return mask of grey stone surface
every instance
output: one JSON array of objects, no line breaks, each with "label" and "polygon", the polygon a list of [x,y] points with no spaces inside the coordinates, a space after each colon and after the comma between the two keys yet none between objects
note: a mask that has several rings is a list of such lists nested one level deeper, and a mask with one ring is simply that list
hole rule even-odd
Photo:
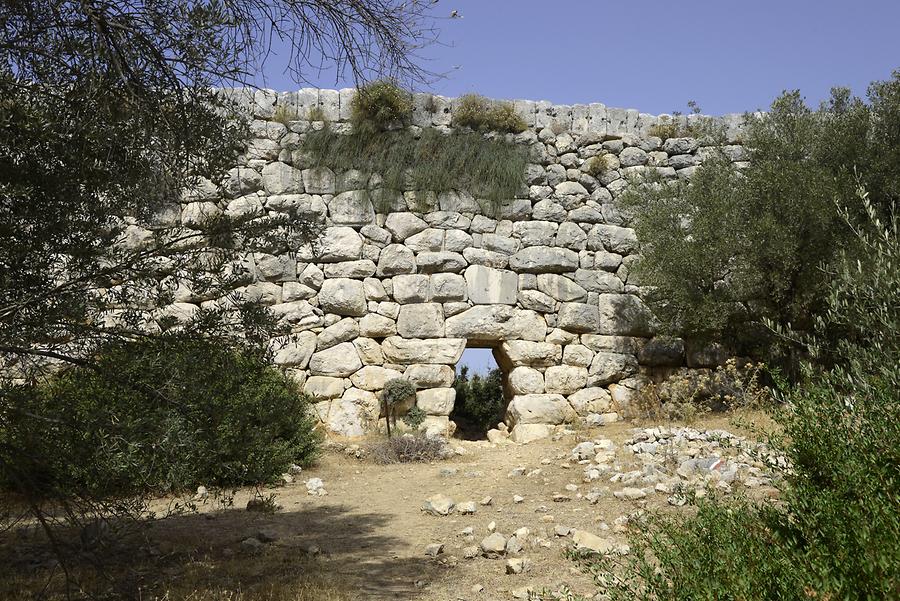
[{"label": "grey stone surface", "polygon": [[479,265],[471,265],[466,268],[464,276],[467,288],[468,299],[475,304],[504,304],[515,305],[517,297],[518,277],[514,271],[495,269]]}]

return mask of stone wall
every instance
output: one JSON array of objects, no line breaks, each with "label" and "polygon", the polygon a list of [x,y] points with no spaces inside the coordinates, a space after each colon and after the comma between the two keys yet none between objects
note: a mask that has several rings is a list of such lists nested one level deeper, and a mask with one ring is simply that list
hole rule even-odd
[{"label": "stone wall", "polygon": [[[548,426],[622,410],[652,368],[683,365],[688,358],[680,341],[653,340],[654,319],[641,299],[641,287],[629,270],[636,259],[636,235],[615,205],[628,177],[654,170],[666,178],[689,178],[709,150],[692,138],[659,139],[648,134],[660,117],[598,104],[565,106],[518,100],[514,105],[530,126],[515,142],[530,147],[532,160],[526,171],[528,188],[493,215],[485,215],[479,202],[464,190],[440,193],[412,190],[398,191],[393,213],[378,213],[371,201],[370,179],[358,171],[339,173],[309,166],[302,148],[305,133],[324,124],[300,119],[284,124],[271,120],[280,104],[291,107],[290,114],[305,117],[314,106],[339,131],[347,125],[352,90],[309,90],[289,93],[232,91],[232,95],[254,116],[248,150],[220,188],[210,183],[181,206],[181,225],[191,227],[216,214],[278,213],[320,220],[324,225],[319,243],[283,257],[250,251],[248,257],[255,281],[241,290],[291,324],[295,338],[277,349],[275,361],[303,383],[305,390],[320,399],[315,411],[331,431],[345,435],[360,435],[377,421],[379,392],[388,379],[403,376],[418,388],[416,403],[428,414],[424,427],[433,432],[452,430],[454,367],[466,346],[492,346],[504,370],[510,399],[507,420],[515,438],[523,439],[549,434]],[[417,94],[414,127],[450,127],[455,100]],[[607,168],[596,177],[589,174],[587,159],[607,153]],[[739,118],[721,117],[731,141],[740,139]],[[736,163],[745,160],[743,148],[737,143],[723,149]],[[188,313],[193,307],[186,296],[178,306]],[[710,361],[698,352],[691,364]],[[433,210],[421,211],[423,197]]]}]

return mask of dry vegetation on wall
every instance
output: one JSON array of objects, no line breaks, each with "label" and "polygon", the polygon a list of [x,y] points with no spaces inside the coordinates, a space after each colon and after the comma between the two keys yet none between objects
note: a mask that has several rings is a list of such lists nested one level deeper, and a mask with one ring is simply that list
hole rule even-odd
[{"label": "dry vegetation on wall", "polygon": [[467,127],[480,132],[494,131],[504,133],[520,133],[527,129],[527,125],[520,115],[516,113],[512,103],[505,101],[493,101],[476,94],[468,94],[459,98],[453,113],[453,126]]},{"label": "dry vegetation on wall", "polygon": [[[351,104],[353,129],[348,133],[339,133],[328,123],[321,129],[307,133],[303,146],[315,166],[324,166],[336,171],[355,169],[380,177],[384,188],[397,191],[424,190],[439,192],[465,189],[479,199],[486,213],[495,212],[506,201],[525,193],[524,173],[527,162],[527,150],[504,137],[484,134],[488,132],[517,133],[525,130],[525,124],[508,103],[489,105],[485,99],[473,96],[461,105],[465,118],[455,125],[470,127],[476,131],[443,132],[432,128],[405,128],[412,111],[411,94],[388,80],[379,80],[359,89]],[[385,213],[391,210],[390,195],[384,194],[378,208]]]}]

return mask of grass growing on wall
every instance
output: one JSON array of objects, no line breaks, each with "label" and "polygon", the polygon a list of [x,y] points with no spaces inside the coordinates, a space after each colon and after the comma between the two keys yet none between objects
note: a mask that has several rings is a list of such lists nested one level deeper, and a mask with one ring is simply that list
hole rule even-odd
[{"label": "grass growing on wall", "polygon": [[358,127],[350,134],[339,134],[327,127],[308,134],[303,146],[317,166],[324,166],[336,171],[355,169],[382,177],[384,188],[399,190],[425,190],[439,192],[454,190],[466,190],[482,202],[482,210],[496,212],[503,203],[521,194],[524,190],[524,174],[527,161],[527,149],[510,141],[486,138],[482,134],[467,132],[445,134],[433,129],[423,129],[419,135],[405,129],[381,131],[374,128]]}]

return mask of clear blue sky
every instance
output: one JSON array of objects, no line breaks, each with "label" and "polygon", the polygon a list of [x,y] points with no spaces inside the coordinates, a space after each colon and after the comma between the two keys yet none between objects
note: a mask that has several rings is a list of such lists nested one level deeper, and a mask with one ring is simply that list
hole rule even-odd
[{"label": "clear blue sky", "polygon": [[[428,70],[447,74],[425,91],[454,96],[474,91],[495,98],[545,99],[557,103],[598,103],[656,113],[686,111],[686,101],[696,100],[707,115],[763,109],[784,89],[800,89],[812,105],[826,98],[832,86],[845,86],[862,95],[870,81],[889,78],[893,69],[900,68],[900,0],[758,0],[744,3],[736,0],[554,0],[439,0],[434,8],[441,42],[421,52]],[[256,83],[280,90],[296,89],[299,85],[283,74],[277,57],[269,62]],[[494,362],[488,349],[468,349],[462,361],[480,372]],[[320,75],[307,72],[307,79],[321,87],[346,87],[354,84],[327,72]],[[448,18],[454,9],[462,18]]]},{"label": "clear blue sky", "polygon": [[[799,88],[812,104],[820,102],[834,85],[847,86],[862,95],[871,80],[889,78],[892,69],[900,68],[900,0],[758,0],[744,3],[736,0],[645,0],[641,1],[605,0],[439,0],[434,9],[441,42],[421,52],[429,70],[447,74],[428,91],[454,96],[471,91],[498,98],[546,99],[558,103],[597,102],[654,113],[685,111],[687,100],[696,100],[708,115],[765,108],[781,90]],[[282,72],[277,60],[270,61],[258,83],[281,90],[300,87]],[[334,73],[307,74],[320,87],[346,87],[353,81],[335,81]],[[447,18],[453,9],[463,17]]]}]

